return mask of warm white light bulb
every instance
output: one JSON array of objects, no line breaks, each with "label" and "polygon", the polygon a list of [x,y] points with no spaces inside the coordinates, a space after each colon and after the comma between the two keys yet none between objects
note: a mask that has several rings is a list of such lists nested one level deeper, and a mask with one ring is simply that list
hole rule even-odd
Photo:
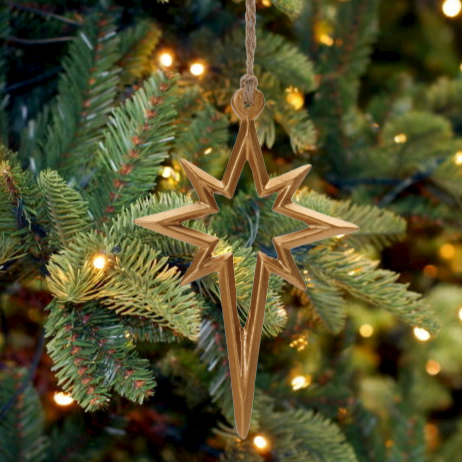
[{"label": "warm white light bulb", "polygon": [[311,376],[307,375],[301,375],[293,378],[291,382],[292,388],[295,391],[305,388],[307,388],[311,383]]},{"label": "warm white light bulb", "polygon": [[429,340],[430,338],[430,334],[426,329],[417,327],[414,327],[413,332],[416,339],[422,342],[425,342]]},{"label": "warm white light bulb", "polygon": [[171,53],[164,51],[166,52],[162,52],[159,56],[159,60],[162,66],[166,67],[170,67],[173,63],[173,56]]},{"label": "warm white light bulb", "polygon": [[161,174],[163,178],[170,178],[173,174],[174,172],[172,168],[168,166],[165,166]]},{"label": "warm white light bulb", "polygon": [[304,105],[304,97],[303,93],[298,90],[297,88],[291,87],[286,90],[287,91],[286,100],[295,110],[297,110],[301,109]]},{"label": "warm white light bulb", "polygon": [[462,165],[462,151],[459,151],[455,154],[454,159],[454,163],[458,166]]},{"label": "warm white light bulb", "polygon": [[196,62],[190,66],[190,71],[194,76],[198,76],[202,75],[205,71],[205,67],[202,63]]},{"label": "warm white light bulb", "polygon": [[107,264],[108,261],[106,256],[101,254],[93,257],[92,263],[95,269],[99,269],[100,270],[105,268]]},{"label": "warm white light bulb", "polygon": [[258,435],[254,437],[253,442],[254,445],[258,450],[263,451],[269,448],[269,442],[267,438],[261,435]]},{"label": "warm white light bulb", "polygon": [[441,370],[441,365],[436,361],[431,359],[427,361],[426,366],[426,370],[429,375],[434,376],[438,374]]},{"label": "warm white light bulb", "polygon": [[456,16],[461,12],[462,8],[462,4],[460,0],[445,0],[442,5],[442,10],[444,14],[446,16],[451,18]]},{"label": "warm white light bulb", "polygon": [[364,324],[360,326],[359,331],[360,335],[365,338],[368,338],[372,336],[374,332],[374,329],[372,325],[368,324]]},{"label": "warm white light bulb", "polygon": [[55,392],[54,396],[53,397],[54,400],[57,405],[65,407],[68,406],[74,402],[74,400],[71,395],[63,392]]}]

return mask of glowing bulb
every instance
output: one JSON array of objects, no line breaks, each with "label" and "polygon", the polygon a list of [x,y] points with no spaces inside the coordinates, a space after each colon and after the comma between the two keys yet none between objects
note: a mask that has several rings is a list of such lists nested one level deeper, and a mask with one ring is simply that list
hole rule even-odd
[{"label": "glowing bulb", "polygon": [[300,336],[292,341],[289,345],[290,347],[295,349],[298,351],[302,351],[307,347],[308,343],[308,341],[305,335],[300,335]]},{"label": "glowing bulb", "polygon": [[407,136],[404,134],[403,133],[396,135],[394,138],[394,142],[398,144],[405,143],[407,140]]},{"label": "glowing bulb", "polygon": [[271,5],[271,1],[269,0],[262,0],[262,2],[261,2],[264,7],[270,7]]},{"label": "glowing bulb", "polygon": [[173,63],[173,56],[171,53],[167,52],[162,52],[159,56],[159,61],[162,66],[166,67],[170,67]]},{"label": "glowing bulb", "polygon": [[430,334],[426,329],[417,327],[414,327],[413,332],[416,339],[422,342],[425,342],[429,340],[430,338]]},{"label": "glowing bulb", "polygon": [[434,376],[438,374],[441,370],[441,366],[440,365],[437,361],[431,359],[427,361],[426,366],[426,370],[428,374]]},{"label": "glowing bulb", "polygon": [[460,320],[462,321],[462,306],[459,310],[458,315]]},{"label": "glowing bulb", "polygon": [[173,169],[171,167],[167,166],[162,170],[161,176],[166,179],[171,177],[174,173]]},{"label": "glowing bulb", "polygon": [[293,378],[291,382],[292,388],[295,391],[305,388],[307,388],[311,383],[311,376],[307,375],[301,375]]},{"label": "glowing bulb", "polygon": [[454,257],[455,253],[455,249],[453,245],[448,243],[449,244],[445,244],[440,248],[439,253],[442,258],[446,259],[450,259]]},{"label": "glowing bulb", "polygon": [[293,87],[291,87],[287,89],[287,93],[286,100],[295,110],[299,110],[300,109],[304,106],[304,97],[302,92],[301,92],[297,89]]},{"label": "glowing bulb", "polygon": [[108,262],[107,257],[104,255],[100,254],[95,256],[94,255],[92,262],[94,268],[100,270],[105,268]]},{"label": "glowing bulb", "polygon": [[341,234],[334,237],[337,239],[342,239],[345,235],[346,234]]},{"label": "glowing bulb", "polygon": [[269,443],[268,439],[264,436],[262,435],[258,435],[254,437],[253,442],[254,446],[259,450],[262,451],[266,451],[269,447]]},{"label": "glowing bulb", "polygon": [[334,39],[329,35],[324,33],[324,34],[321,35],[319,39],[320,43],[330,47],[331,46],[334,44]]},{"label": "glowing bulb", "polygon": [[454,163],[458,166],[462,165],[462,151],[460,151],[456,153],[454,157]]},{"label": "glowing bulb", "polygon": [[204,151],[204,155],[208,155],[212,152],[212,148],[210,147],[206,148]]},{"label": "glowing bulb", "polygon": [[196,62],[190,66],[190,71],[194,76],[198,76],[202,75],[205,71],[205,67],[202,63]]},{"label": "glowing bulb", "polygon": [[64,407],[68,406],[74,402],[74,400],[71,395],[63,392],[55,392],[53,398],[56,404]]},{"label": "glowing bulb", "polygon": [[462,8],[462,4],[460,0],[445,0],[443,4],[442,5],[442,10],[444,14],[446,16],[451,18],[457,16],[460,12]]},{"label": "glowing bulb", "polygon": [[365,338],[368,338],[372,336],[374,332],[374,327],[369,324],[364,324],[360,326],[359,331],[360,335]]}]

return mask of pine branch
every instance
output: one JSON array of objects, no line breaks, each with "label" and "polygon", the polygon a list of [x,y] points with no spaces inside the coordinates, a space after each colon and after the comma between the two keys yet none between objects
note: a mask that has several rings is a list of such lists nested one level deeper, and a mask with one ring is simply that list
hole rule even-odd
[{"label": "pine branch", "polygon": [[[159,253],[136,239],[123,237],[111,238],[98,234],[80,234],[62,253],[53,255],[48,265],[49,276],[47,280],[50,291],[60,303],[80,304],[95,301],[121,315],[147,318],[158,325],[191,339],[197,338],[199,332],[201,305],[200,301],[190,289],[179,285],[179,273],[177,268],[166,266],[167,258],[159,258]],[[96,270],[91,262],[96,255],[104,255],[108,261],[106,269]],[[85,248],[79,242],[86,242]]]},{"label": "pine branch", "polygon": [[[274,458],[294,462],[356,462],[357,459],[352,448],[345,439],[338,426],[321,415],[310,410],[301,409],[293,410],[276,410],[276,403],[262,395],[255,403],[261,413],[261,421],[258,431],[266,436],[272,444],[271,453]],[[234,431],[222,431],[221,434],[229,438],[230,449],[245,454],[249,453],[249,458],[245,457],[241,460],[248,461],[259,460],[255,457],[256,451],[252,444],[252,437],[244,441],[237,440]]]},{"label": "pine branch", "polygon": [[273,0],[272,4],[278,9],[288,16],[291,20],[295,20],[301,13],[304,5],[302,0]]},{"label": "pine branch", "polygon": [[89,186],[86,190],[93,214],[97,217],[106,220],[115,212],[130,204],[134,197],[145,197],[154,187],[160,164],[168,155],[169,143],[173,137],[172,123],[176,114],[173,108],[176,99],[174,80],[159,72],[148,80],[143,85],[124,105],[113,112],[97,153],[97,163],[92,174],[92,179]]},{"label": "pine branch", "polygon": [[323,278],[331,284],[364,301],[375,307],[388,310],[412,326],[422,327],[434,333],[437,329],[437,325],[427,304],[420,294],[407,290],[407,285],[396,282],[400,275],[383,269],[378,269],[378,263],[370,260],[351,249],[340,251],[330,249],[324,245],[311,250],[306,256],[306,267],[308,274]]},{"label": "pine branch", "polygon": [[45,326],[46,334],[50,339],[48,343],[48,351],[54,363],[53,369],[56,373],[60,386],[77,400],[82,407],[89,410],[96,410],[106,406],[112,389],[128,399],[141,403],[151,394],[156,383],[147,360],[139,358],[133,342],[116,314],[94,304],[83,305],[75,309],[53,302],[49,309],[49,316]]},{"label": "pine branch", "polygon": [[37,224],[36,219],[40,204],[37,186],[30,173],[23,170],[17,165],[14,154],[0,146],[0,158],[10,159],[12,160],[0,160],[0,233],[6,233],[7,238],[12,240],[6,247],[13,245],[13,241],[17,244],[15,253],[29,252],[33,255],[37,255],[42,245],[43,231],[41,227]]},{"label": "pine branch", "polygon": [[266,100],[266,105],[264,110],[257,120],[257,130],[261,144],[266,144],[270,149],[273,145],[276,137],[274,122],[280,125],[286,134],[289,136],[293,152],[300,153],[312,149],[316,142],[316,135],[314,126],[308,115],[306,109],[296,109],[286,101],[287,94],[284,87],[271,73],[264,73],[259,80],[259,87],[264,93]]},{"label": "pine branch", "polygon": [[353,420],[346,426],[345,431],[348,440],[353,447],[358,458],[358,462],[381,462],[386,460],[386,450],[380,430],[378,417],[358,403],[353,413]]},{"label": "pine branch", "polygon": [[346,315],[346,302],[340,289],[332,285],[330,280],[321,274],[306,276],[305,280],[307,288],[305,293],[302,294],[302,301],[306,304],[305,308],[309,310],[311,321],[314,325],[318,325],[326,331],[332,333],[339,333],[345,327]]},{"label": "pine branch", "polygon": [[345,131],[345,125],[349,120],[355,117],[354,110],[357,103],[359,80],[365,70],[368,63],[371,50],[371,45],[377,34],[378,26],[378,0],[353,0],[348,2],[341,2],[338,6],[332,39],[335,43],[331,46],[322,48],[319,59],[319,70],[321,74],[321,85],[312,112],[317,127],[321,132],[321,137],[323,144],[328,150],[327,155],[335,170],[339,175],[345,168],[345,160],[350,160],[348,156],[352,141]]},{"label": "pine branch", "polygon": [[193,111],[188,111],[186,116],[180,118],[178,126],[178,133],[174,141],[173,151],[178,158],[185,158],[191,161],[200,162],[200,166],[205,169],[212,175],[220,173],[217,169],[222,167],[221,163],[216,161],[229,156],[229,149],[227,145],[229,135],[228,130],[229,123],[226,117],[217,111],[212,105],[205,103],[203,107],[197,108]]},{"label": "pine branch", "polygon": [[462,164],[458,164],[457,150],[450,153],[447,159],[438,166],[431,176],[432,180],[459,200],[462,199]]},{"label": "pine branch", "polygon": [[79,233],[83,232],[89,227],[90,221],[87,204],[78,192],[68,186],[56,171],[49,170],[41,171],[38,181],[45,205],[47,211],[45,221],[48,231],[48,241],[52,248],[65,248],[75,237]]},{"label": "pine branch", "polygon": [[70,47],[69,54],[63,61],[64,70],[58,82],[58,97],[52,108],[52,120],[48,128],[43,145],[40,150],[40,159],[37,154],[34,159],[37,166],[59,167],[67,179],[75,175],[80,172],[81,167],[90,162],[94,144],[100,139],[101,129],[107,121],[107,117],[115,98],[118,80],[118,70],[115,64],[119,58],[117,39],[112,21],[100,15],[96,14],[87,18],[85,24]]},{"label": "pine branch", "polygon": [[121,38],[120,49],[120,53],[123,57],[120,62],[122,70],[121,79],[122,83],[128,85],[138,82],[147,77],[153,71],[153,53],[159,42],[163,31],[153,21],[147,20],[142,20],[136,24],[136,26],[129,29],[124,32]]},{"label": "pine branch", "polygon": [[[27,387],[20,392],[6,416],[0,422],[0,459],[4,462],[45,462],[48,445],[48,441],[44,434],[44,418],[39,398],[31,383],[29,381]],[[27,372],[21,369],[11,370],[5,369],[0,376],[0,403],[5,403],[14,395],[22,384]]]},{"label": "pine branch", "polygon": [[424,87],[424,91],[418,93],[415,98],[416,109],[429,112],[433,112],[450,120],[453,126],[458,127],[462,120],[461,115],[462,99],[461,95],[462,87],[462,82],[459,78],[451,80],[446,77],[442,77],[428,87]]}]

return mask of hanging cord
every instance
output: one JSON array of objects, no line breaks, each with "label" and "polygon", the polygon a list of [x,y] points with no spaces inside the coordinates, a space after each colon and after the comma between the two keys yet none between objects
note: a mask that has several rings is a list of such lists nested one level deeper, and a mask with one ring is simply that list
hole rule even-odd
[{"label": "hanging cord", "polygon": [[254,91],[258,85],[258,79],[253,75],[254,63],[254,57],[256,45],[256,30],[255,26],[256,22],[256,0],[246,0],[246,12],[245,16],[246,26],[246,42],[245,40],[247,56],[246,64],[247,66],[247,73],[241,77],[240,83],[242,88],[244,89],[244,103],[250,105],[253,103],[254,95]]}]

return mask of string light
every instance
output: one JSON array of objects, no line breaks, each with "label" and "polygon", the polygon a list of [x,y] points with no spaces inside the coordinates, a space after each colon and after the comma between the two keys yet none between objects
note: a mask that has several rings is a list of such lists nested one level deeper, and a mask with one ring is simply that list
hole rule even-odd
[{"label": "string light", "polygon": [[173,63],[173,55],[169,52],[165,51],[159,54],[159,61],[162,66],[166,67],[170,67]]},{"label": "string light", "polygon": [[97,254],[99,255],[95,255],[92,260],[93,267],[96,269],[101,270],[105,268],[108,262],[108,260],[106,256],[102,254]]},{"label": "string light", "polygon": [[458,15],[460,12],[462,8],[462,4],[460,0],[445,0],[442,5],[442,10],[445,16],[452,18]]},{"label": "string light", "polygon": [[301,109],[304,105],[304,97],[303,93],[298,90],[299,89],[293,87],[289,87],[286,91],[287,92],[286,101],[296,110],[297,110]]},{"label": "string light", "polygon": [[60,406],[64,407],[68,406],[74,402],[74,400],[71,395],[63,392],[55,392],[53,398],[56,404]]},{"label": "string light", "polygon": [[426,370],[429,375],[434,376],[438,374],[441,370],[441,365],[436,361],[431,359],[427,361],[426,366]]},{"label": "string light", "polygon": [[451,244],[447,243],[449,244],[445,244],[440,248],[439,253],[442,258],[446,259],[450,259],[454,257],[455,253],[455,247]]},{"label": "string light", "polygon": [[269,0],[262,0],[262,2],[261,2],[264,7],[270,7],[271,5],[271,1]]},{"label": "string light", "polygon": [[170,166],[167,166],[163,168],[161,175],[164,178],[169,178],[173,175],[174,171],[173,170]]},{"label": "string light", "polygon": [[208,155],[212,152],[212,148],[210,147],[206,148],[204,151],[204,155]]},{"label": "string light", "polygon": [[253,443],[256,449],[262,452],[267,452],[270,446],[269,440],[264,436],[262,435],[256,435],[253,439]]},{"label": "string light", "polygon": [[403,133],[399,134],[394,137],[394,142],[398,144],[401,144],[406,142],[407,140],[407,136]]},{"label": "string light", "polygon": [[300,335],[300,336],[293,340],[289,345],[290,347],[295,349],[298,351],[302,351],[307,347],[308,343],[308,341],[305,335]]},{"label": "string light", "polygon": [[416,339],[422,342],[425,342],[429,340],[430,338],[430,334],[426,329],[417,327],[414,327],[413,332],[414,335]]},{"label": "string light", "polygon": [[360,335],[365,338],[368,338],[372,336],[374,332],[374,329],[372,325],[368,324],[364,324],[360,326],[359,331]]},{"label": "string light", "polygon": [[[458,166],[462,165],[462,151],[459,151],[455,154],[454,159],[454,163]],[[462,68],[462,63],[461,66]]]},{"label": "string light", "polygon": [[293,378],[291,382],[292,388],[295,391],[305,388],[306,388],[310,385],[312,380],[310,375],[301,375]]},{"label": "string light", "polygon": [[195,76],[199,76],[205,73],[205,67],[202,63],[198,62],[195,62],[191,64],[190,69],[191,74],[192,74]]},{"label": "string light", "polygon": [[458,314],[459,319],[462,321],[462,307],[460,307]]},{"label": "string light", "polygon": [[334,40],[330,35],[326,34],[322,34],[319,39],[320,43],[330,47],[331,46],[334,44]]}]

